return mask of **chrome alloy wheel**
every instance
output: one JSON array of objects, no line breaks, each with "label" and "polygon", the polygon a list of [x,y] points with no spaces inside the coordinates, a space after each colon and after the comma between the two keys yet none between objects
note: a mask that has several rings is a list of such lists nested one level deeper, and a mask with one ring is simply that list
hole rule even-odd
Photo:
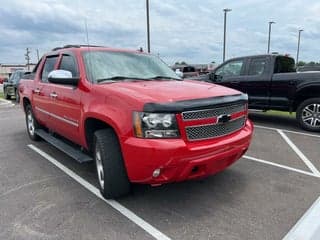
[{"label": "chrome alloy wheel", "polygon": [[302,112],[302,120],[304,123],[305,124],[312,127],[320,127],[320,104],[318,103],[315,103],[305,106]]},{"label": "chrome alloy wheel", "polygon": [[95,159],[97,171],[98,178],[101,189],[104,189],[104,171],[102,162],[101,153],[99,146],[97,144],[95,151]]},{"label": "chrome alloy wheel", "polygon": [[27,124],[28,130],[30,135],[33,136],[35,133],[35,129],[34,118],[31,111],[28,111],[27,116]]}]

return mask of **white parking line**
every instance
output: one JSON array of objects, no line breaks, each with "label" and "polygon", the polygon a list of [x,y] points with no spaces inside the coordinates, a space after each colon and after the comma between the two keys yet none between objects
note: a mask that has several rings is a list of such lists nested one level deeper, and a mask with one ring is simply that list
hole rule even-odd
[{"label": "white parking line", "polygon": [[320,235],[320,220],[319,222],[320,216],[320,196],[315,202],[309,209],[295,225],[283,239],[284,240],[302,240],[300,239],[309,240],[318,240]]},{"label": "white parking line", "polygon": [[316,175],[316,174],[305,171],[298,169],[290,167],[283,165],[268,161],[256,158],[250,156],[244,155],[243,158],[253,161],[254,161],[270,165],[274,166],[288,170],[299,173],[310,176],[320,178],[320,176]]},{"label": "white parking line", "polygon": [[145,221],[130,210],[125,207],[118,202],[114,200],[108,200],[104,199],[99,190],[94,186],[81,177],[71,170],[66,167],[55,159],[40,149],[33,145],[29,143],[28,147],[46,159],[57,167],[76,181],[92,193],[112,207],[144,230],[158,240],[170,240],[170,238]]},{"label": "white parking line", "polygon": [[277,130],[277,131],[281,136],[288,144],[292,149],[299,157],[307,166],[314,174],[320,177],[320,173],[317,169],[311,162],[299,149],[287,136],[282,130]]},{"label": "white parking line", "polygon": [[307,136],[320,138],[320,135],[311,134],[302,132],[288,130],[286,129],[282,129],[270,127],[268,127],[260,125],[254,125],[255,128],[259,128],[264,129],[273,130],[275,131],[280,130],[286,132],[297,134],[303,135]]},{"label": "white parking line", "polygon": [[13,103],[11,101],[4,99],[0,98],[0,102],[5,103],[9,104],[7,103]]}]

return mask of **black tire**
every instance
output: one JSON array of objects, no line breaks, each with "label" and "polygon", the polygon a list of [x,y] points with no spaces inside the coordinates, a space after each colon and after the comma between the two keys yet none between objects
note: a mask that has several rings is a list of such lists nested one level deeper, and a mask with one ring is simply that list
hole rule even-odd
[{"label": "black tire", "polygon": [[20,101],[20,97],[18,89],[15,89],[15,94],[16,102],[19,103]]},{"label": "black tire", "polygon": [[107,199],[114,198],[118,198],[127,195],[130,191],[131,185],[129,181],[123,159],[119,142],[116,133],[111,129],[103,129],[95,132],[94,135],[94,147],[93,151],[100,191],[103,196]]},{"label": "black tire", "polygon": [[304,129],[310,131],[314,131],[319,132],[320,130],[320,98],[312,98],[304,101],[298,106],[296,113],[296,118],[300,126]]},{"label": "black tire", "polygon": [[10,100],[12,98],[10,97],[12,96],[8,95],[7,88],[5,88],[3,89],[4,93],[4,97],[6,100]]},{"label": "black tire", "polygon": [[34,131],[40,128],[41,128],[39,124],[35,118],[33,113],[31,105],[27,105],[26,108],[25,112],[26,114],[26,125],[28,134],[31,140],[35,141],[39,141],[41,139]]}]

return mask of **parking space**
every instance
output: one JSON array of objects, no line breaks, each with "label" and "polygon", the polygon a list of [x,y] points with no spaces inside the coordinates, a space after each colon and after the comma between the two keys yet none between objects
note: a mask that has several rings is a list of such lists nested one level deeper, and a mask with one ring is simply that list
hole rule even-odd
[{"label": "parking space", "polygon": [[[317,171],[320,167],[319,145],[320,135],[307,133],[299,129],[291,119],[281,118],[271,121],[269,117],[262,114],[254,114],[250,116],[257,126],[252,144],[246,156],[221,173],[202,180],[171,184],[155,187],[135,185],[131,195],[116,202],[103,201],[93,193],[98,185],[93,164],[80,165],[53,147],[44,142],[33,143],[28,139],[24,124],[24,115],[18,106],[3,109],[0,105],[0,207],[0,239],[163,239],[167,237],[171,239],[279,239],[283,238],[320,195],[320,179],[312,170],[305,160],[309,160]],[[32,149],[38,149],[73,172],[62,170]],[[293,149],[292,144],[301,152],[305,159]],[[27,147],[32,143],[34,148]],[[288,139],[292,142],[290,146]]]}]

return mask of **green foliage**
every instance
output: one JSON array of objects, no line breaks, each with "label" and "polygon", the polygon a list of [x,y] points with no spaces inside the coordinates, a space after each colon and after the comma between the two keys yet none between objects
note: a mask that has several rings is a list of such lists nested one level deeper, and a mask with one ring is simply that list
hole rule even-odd
[{"label": "green foliage", "polygon": [[320,65],[320,62],[311,61],[309,62],[299,61],[297,65],[298,66],[313,66]]},{"label": "green foliage", "polygon": [[306,62],[302,61],[299,61],[297,64],[297,66],[302,66],[306,65]]},{"label": "green foliage", "polygon": [[175,61],[175,65],[186,65],[188,64],[184,61],[180,61],[182,62],[177,61],[176,63]]}]

